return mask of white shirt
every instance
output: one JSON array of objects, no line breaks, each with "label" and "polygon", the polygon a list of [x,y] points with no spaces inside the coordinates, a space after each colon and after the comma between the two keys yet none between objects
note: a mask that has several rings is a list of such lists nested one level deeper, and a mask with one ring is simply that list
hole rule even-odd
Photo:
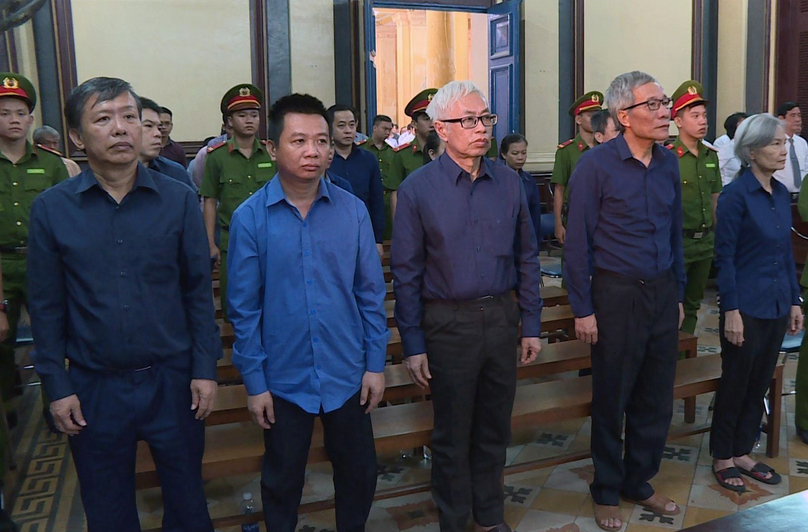
[{"label": "white shirt", "polygon": [[398,146],[401,146],[415,139],[415,134],[411,132],[406,132],[402,134],[400,134],[398,141]]},{"label": "white shirt", "polygon": [[808,142],[798,134],[786,139],[786,161],[784,169],[776,171],[772,176],[785,185],[790,193],[794,193],[799,192],[799,188],[794,186],[794,180],[791,160],[789,155],[791,145],[790,140],[794,139],[794,146],[799,165],[800,175],[804,181],[808,168]]},{"label": "white shirt", "polygon": [[715,148],[719,149],[723,146],[731,142],[731,140],[727,134],[725,134],[721,136],[715,139],[716,140],[712,143]]},{"label": "white shirt", "polygon": [[734,149],[734,138],[725,143],[718,150],[719,167],[723,185],[725,186],[731,182],[737,175],[741,167],[741,161],[735,156]]}]

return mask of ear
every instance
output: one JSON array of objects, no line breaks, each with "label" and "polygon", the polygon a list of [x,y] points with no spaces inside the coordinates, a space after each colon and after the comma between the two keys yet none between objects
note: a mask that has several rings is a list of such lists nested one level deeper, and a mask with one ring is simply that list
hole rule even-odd
[{"label": "ear", "polygon": [[575,116],[575,123],[580,126],[582,124],[583,118],[581,114],[579,114]]},{"label": "ear", "polygon": [[674,124],[678,127],[677,128],[681,129],[682,125],[682,119],[680,114],[676,114],[678,115],[673,119]]},{"label": "ear", "polygon": [[441,121],[435,121],[434,126],[435,130],[438,135],[444,142],[448,142],[448,124]]},{"label": "ear", "polygon": [[33,124],[34,118],[33,114],[29,114],[27,120],[29,126]]},{"label": "ear", "polygon": [[68,133],[69,137],[76,147],[80,150],[84,150],[85,148],[80,132],[76,129],[71,128]]},{"label": "ear", "polygon": [[226,121],[226,125],[232,129],[233,127],[232,116],[230,115],[228,115]]},{"label": "ear", "polygon": [[273,141],[271,140],[267,140],[267,144],[266,145],[268,149],[268,152],[270,156],[272,161],[276,161],[276,147]]},{"label": "ear", "polygon": [[619,122],[623,127],[624,128],[629,128],[630,126],[630,121],[629,112],[625,110],[620,110],[617,117]]},{"label": "ear", "polygon": [[599,132],[595,132],[594,135],[595,140],[599,143],[597,144],[602,144],[604,139],[604,135],[603,134]]}]

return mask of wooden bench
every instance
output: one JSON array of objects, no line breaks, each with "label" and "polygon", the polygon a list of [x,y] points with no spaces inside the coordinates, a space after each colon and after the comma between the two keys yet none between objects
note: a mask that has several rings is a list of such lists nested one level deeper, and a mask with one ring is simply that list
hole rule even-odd
[{"label": "wooden bench", "polygon": [[[591,404],[591,376],[517,386],[512,418],[512,429],[518,429],[589,416]],[[202,466],[202,479],[209,480],[227,476],[260,472],[263,451],[263,430],[251,422],[215,426],[206,429],[206,448]],[[377,452],[382,455],[394,453],[403,448],[411,448],[429,445],[432,427],[432,407],[427,401],[379,408],[372,413],[375,441]],[[678,361],[673,396],[678,399],[715,391],[721,376],[721,358],[717,355],[711,355]],[[773,458],[778,454],[781,417],[781,396],[783,376],[783,365],[778,363],[770,387],[770,395],[779,399],[773,401],[767,424],[767,455]],[[136,483],[138,490],[159,486],[159,479],[147,447],[141,443],[138,448]],[[506,467],[506,474],[510,474],[579,460],[589,457],[589,452],[581,451]],[[376,499],[390,498],[430,490],[430,482],[420,484],[377,490]],[[322,426],[317,422],[315,428],[309,453],[309,463],[327,461],[323,440]],[[709,424],[674,430],[669,435],[669,440],[708,431]],[[301,513],[331,508],[334,504],[333,500],[301,505]],[[221,527],[244,522],[244,515],[214,520],[214,526]],[[261,520],[261,514],[255,514],[248,519]]]},{"label": "wooden bench", "polygon": [[[526,365],[519,364],[517,370],[517,380],[538,379],[571,371],[576,371],[591,367],[590,348],[586,343],[575,340],[573,341],[548,344],[543,341],[542,350],[534,361]],[[228,386],[221,386],[218,391],[215,409],[206,420],[207,426],[250,421],[250,417],[246,407],[247,393],[243,384]],[[387,365],[384,370],[386,386],[383,401],[393,401],[424,396],[430,392],[421,389],[410,380],[405,364]],[[697,337],[680,331],[678,351],[685,351],[688,358],[697,357]],[[687,410],[688,423],[695,421],[695,401]]]}]

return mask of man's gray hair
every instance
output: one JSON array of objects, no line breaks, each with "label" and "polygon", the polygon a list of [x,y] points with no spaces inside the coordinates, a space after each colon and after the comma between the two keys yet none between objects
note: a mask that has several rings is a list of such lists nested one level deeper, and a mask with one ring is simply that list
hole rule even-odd
[{"label": "man's gray hair", "polygon": [[744,120],[738,128],[734,138],[734,152],[736,157],[741,161],[742,166],[739,176],[747,167],[751,166],[751,152],[768,145],[772,142],[779,128],[785,130],[785,125],[784,121],[768,113],[761,113],[752,116]]},{"label": "man's gray hair", "polygon": [[639,71],[632,71],[617,76],[611,83],[605,94],[604,101],[604,105],[609,109],[615,125],[618,131],[623,132],[625,129],[618,119],[618,112],[636,103],[633,91],[638,87],[651,83],[658,83],[656,79],[647,73]]},{"label": "man's gray hair", "polygon": [[54,138],[58,141],[60,139],[60,135],[58,131],[52,127],[48,125],[44,125],[34,130],[32,137],[34,143],[39,144],[48,139]]},{"label": "man's gray hair", "polygon": [[480,89],[472,81],[453,81],[448,83],[438,90],[425,111],[432,120],[440,120],[446,118],[457,118],[447,116],[448,109],[456,102],[465,97],[472,94],[476,94],[480,96],[488,107],[488,100]]}]

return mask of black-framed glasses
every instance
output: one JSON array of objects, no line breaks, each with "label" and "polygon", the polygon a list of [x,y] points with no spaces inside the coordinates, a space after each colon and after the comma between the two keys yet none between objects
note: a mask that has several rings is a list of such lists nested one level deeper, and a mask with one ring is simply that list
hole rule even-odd
[{"label": "black-framed glasses", "polygon": [[477,116],[468,116],[460,118],[446,119],[440,119],[439,121],[447,123],[459,123],[462,129],[472,129],[476,127],[478,122],[482,122],[483,126],[490,127],[496,124],[498,120],[498,116],[495,114],[487,114],[489,115]]},{"label": "black-framed glasses", "polygon": [[624,108],[623,110],[629,110],[643,105],[647,106],[649,110],[654,111],[658,110],[661,105],[669,109],[673,106],[673,101],[670,97],[666,97],[662,99],[653,98],[642,102],[640,102]]}]

